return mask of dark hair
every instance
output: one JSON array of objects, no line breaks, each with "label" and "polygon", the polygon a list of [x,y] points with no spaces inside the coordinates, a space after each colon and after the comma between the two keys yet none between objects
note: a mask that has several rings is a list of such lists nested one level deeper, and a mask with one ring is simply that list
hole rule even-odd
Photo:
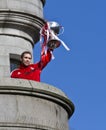
[{"label": "dark hair", "polygon": [[24,54],[30,54],[32,59],[32,53],[29,51],[24,51],[21,55],[21,60],[24,56]]}]

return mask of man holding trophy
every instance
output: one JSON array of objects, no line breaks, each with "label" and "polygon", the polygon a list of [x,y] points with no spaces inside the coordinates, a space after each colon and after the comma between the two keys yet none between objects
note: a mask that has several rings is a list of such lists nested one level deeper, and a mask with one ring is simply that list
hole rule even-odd
[{"label": "man holding trophy", "polygon": [[[59,34],[61,26],[58,23],[54,22],[46,22],[46,24],[41,28],[40,33],[40,39],[41,45],[42,43],[42,48],[41,52],[40,61],[34,64],[31,64],[32,56],[32,54],[28,51],[23,52],[21,55],[21,62],[20,67],[16,69],[11,72],[11,78],[18,78],[32,80],[40,82],[40,75],[42,71],[51,60],[52,56],[53,56],[52,54],[54,49],[59,47],[61,43],[65,46],[63,47],[67,47],[68,46],[64,45],[63,41],[62,41],[56,36]],[[43,42],[41,42],[42,38],[43,40]]]}]

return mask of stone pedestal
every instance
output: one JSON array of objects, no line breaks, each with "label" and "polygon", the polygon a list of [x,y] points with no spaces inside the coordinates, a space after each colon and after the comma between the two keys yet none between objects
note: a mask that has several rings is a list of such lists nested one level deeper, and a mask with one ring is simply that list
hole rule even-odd
[{"label": "stone pedestal", "polygon": [[73,113],[74,111],[74,106],[73,104],[62,91],[50,85],[33,81],[24,80],[20,79],[16,79],[4,78],[5,79],[0,79],[0,130],[34,130],[32,129],[39,130],[69,130],[68,125],[68,120]]}]

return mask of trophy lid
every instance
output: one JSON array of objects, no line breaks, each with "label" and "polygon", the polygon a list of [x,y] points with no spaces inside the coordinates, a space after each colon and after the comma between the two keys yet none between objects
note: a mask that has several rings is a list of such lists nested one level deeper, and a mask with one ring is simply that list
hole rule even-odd
[{"label": "trophy lid", "polygon": [[53,22],[49,22],[50,29],[52,30],[57,34],[61,33],[60,32],[60,30],[61,26],[56,22],[52,21]]}]

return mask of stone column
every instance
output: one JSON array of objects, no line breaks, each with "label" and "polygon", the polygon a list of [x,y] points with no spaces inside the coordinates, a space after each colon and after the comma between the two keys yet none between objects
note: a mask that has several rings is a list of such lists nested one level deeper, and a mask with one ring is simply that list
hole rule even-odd
[{"label": "stone column", "polygon": [[43,0],[0,0],[0,77],[9,77],[10,75],[10,59],[14,59],[19,60],[19,57],[20,55],[23,51],[28,50],[32,52],[32,49],[34,45],[39,39],[39,31],[43,24],[44,24],[43,13],[43,7],[45,3],[45,1]]},{"label": "stone column", "polygon": [[35,43],[39,40],[39,33],[40,29],[43,25],[45,22],[43,16],[43,7],[45,3],[45,0],[0,0],[0,130],[68,130],[68,121],[69,119],[72,115],[74,111],[74,105],[62,91],[50,85],[33,81],[18,79],[14,79],[10,78],[10,64],[13,59],[13,62],[19,61],[20,55],[23,51],[27,50],[32,52],[33,54],[33,47]]}]

